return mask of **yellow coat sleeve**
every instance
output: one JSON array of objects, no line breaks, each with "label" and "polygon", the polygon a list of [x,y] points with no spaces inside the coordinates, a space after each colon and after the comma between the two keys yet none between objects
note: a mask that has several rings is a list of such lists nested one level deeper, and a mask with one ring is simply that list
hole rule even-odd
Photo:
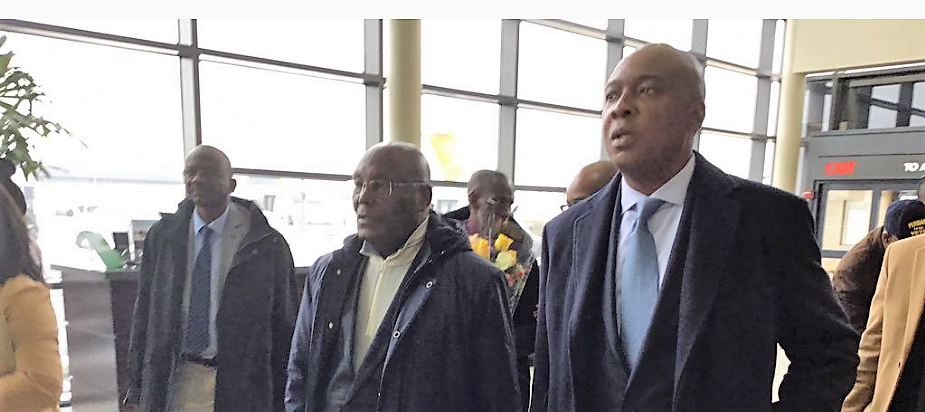
[{"label": "yellow coat sleeve", "polygon": [[51,304],[49,291],[44,285],[25,276],[17,276],[6,281],[0,289],[0,309],[5,318],[15,351],[16,367],[15,372],[0,377],[0,412],[35,412],[45,409],[56,409],[62,390],[63,375],[58,346],[58,334],[56,317]]}]

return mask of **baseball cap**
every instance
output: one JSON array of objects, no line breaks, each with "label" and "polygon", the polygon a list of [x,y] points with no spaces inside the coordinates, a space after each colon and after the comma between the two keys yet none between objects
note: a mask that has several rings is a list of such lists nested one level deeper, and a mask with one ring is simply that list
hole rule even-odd
[{"label": "baseball cap", "polygon": [[901,200],[893,203],[889,206],[885,219],[884,228],[886,232],[900,239],[903,239],[925,233],[925,204],[916,200]]}]

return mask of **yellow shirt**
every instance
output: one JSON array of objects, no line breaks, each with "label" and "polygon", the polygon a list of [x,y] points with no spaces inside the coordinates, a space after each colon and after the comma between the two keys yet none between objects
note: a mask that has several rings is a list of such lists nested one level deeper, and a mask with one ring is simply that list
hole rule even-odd
[{"label": "yellow shirt", "polygon": [[428,217],[421,223],[411,235],[403,247],[387,258],[383,258],[368,242],[364,243],[363,247],[360,253],[367,257],[368,261],[362,278],[358,303],[354,335],[354,367],[355,371],[359,370],[386,313],[413,261],[420,250],[423,243],[429,219]]}]

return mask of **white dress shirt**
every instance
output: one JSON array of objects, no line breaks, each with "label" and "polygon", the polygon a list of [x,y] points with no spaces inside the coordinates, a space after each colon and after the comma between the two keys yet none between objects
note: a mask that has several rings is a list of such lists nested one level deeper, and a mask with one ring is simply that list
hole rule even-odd
[{"label": "white dress shirt", "polygon": [[[648,227],[655,241],[657,254],[660,287],[664,280],[673,245],[677,234],[683,212],[688,189],[695,167],[695,157],[691,156],[685,166],[673,177],[650,196],[666,202],[649,218]],[[621,195],[622,217],[619,234],[619,241],[617,253],[617,279],[622,279],[623,262],[625,258],[626,242],[632,231],[638,213],[637,205],[648,197],[629,186],[626,179],[622,179],[620,191]]]},{"label": "white dress shirt", "polygon": [[360,288],[360,293],[358,301],[354,334],[354,371],[359,370],[382,322],[401,284],[416,256],[421,249],[429,220],[428,216],[409,237],[403,247],[390,256],[383,258],[368,241],[364,243],[360,253],[368,258]]}]

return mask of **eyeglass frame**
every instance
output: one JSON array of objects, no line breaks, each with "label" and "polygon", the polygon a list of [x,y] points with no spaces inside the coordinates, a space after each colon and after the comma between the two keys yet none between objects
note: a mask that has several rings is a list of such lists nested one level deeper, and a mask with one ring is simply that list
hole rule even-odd
[{"label": "eyeglass frame", "polygon": [[388,184],[389,190],[384,196],[381,194],[368,193],[375,198],[387,198],[392,196],[394,186],[402,187],[405,186],[418,186],[423,185],[428,187],[432,187],[430,181],[393,182],[393,181],[378,179],[373,179],[366,181],[359,185],[357,180],[353,178],[354,188],[354,196],[361,197],[368,190],[369,184],[374,182],[379,183]]}]

